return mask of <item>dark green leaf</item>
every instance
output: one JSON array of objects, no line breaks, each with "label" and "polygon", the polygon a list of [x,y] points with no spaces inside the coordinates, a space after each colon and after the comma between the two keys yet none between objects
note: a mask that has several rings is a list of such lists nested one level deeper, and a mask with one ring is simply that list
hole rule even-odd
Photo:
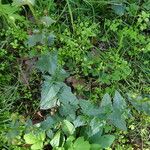
[{"label": "dark green leaf", "polygon": [[112,124],[118,128],[126,131],[127,129],[125,120],[124,116],[123,116],[121,111],[116,109],[115,109],[113,113],[109,116],[109,118]]},{"label": "dark green leaf", "polygon": [[60,101],[61,102],[65,104],[69,103],[71,103],[69,104],[74,103],[74,101],[77,101],[77,99],[75,95],[71,92],[71,88],[65,84],[63,82],[62,84],[63,88],[62,88],[61,92],[58,96]]},{"label": "dark green leaf", "polygon": [[89,115],[87,116],[92,116],[99,115],[101,113],[100,108],[99,108],[95,106],[94,107],[94,103],[93,105],[90,101],[84,100],[79,100],[79,103],[81,108],[81,112],[84,114]]},{"label": "dark green leaf", "polygon": [[120,16],[124,15],[126,7],[124,4],[114,4],[116,5],[112,5],[112,8],[116,14]]},{"label": "dark green leaf", "polygon": [[113,104],[114,109],[118,109],[123,110],[126,108],[126,103],[124,99],[120,94],[117,90],[115,93],[115,95],[113,101],[114,99]]},{"label": "dark green leaf", "polygon": [[58,101],[57,95],[61,87],[61,84],[57,83],[58,84],[48,84],[46,81],[42,87],[41,98],[40,108],[43,109],[48,109],[52,108],[56,106]]},{"label": "dark green leaf", "polygon": [[101,102],[101,107],[110,106],[111,108],[112,105],[111,98],[109,94],[105,94],[103,97],[102,101]]},{"label": "dark green leaf", "polygon": [[104,135],[102,136],[97,134],[97,135],[90,138],[92,143],[98,144],[102,147],[100,148],[109,148],[114,141],[115,140],[115,136],[111,135]]},{"label": "dark green leaf", "polygon": [[57,55],[54,51],[53,53],[50,53],[46,55],[41,56],[38,61],[37,63],[37,67],[40,71],[44,73],[47,72],[52,75],[54,75],[55,71],[56,73],[57,65]]},{"label": "dark green leaf", "polygon": [[147,97],[137,96],[134,98],[133,99],[131,95],[131,98],[129,94],[128,97],[129,95],[129,100],[133,106],[134,106],[136,110],[147,113],[149,116],[150,114],[150,97]]}]

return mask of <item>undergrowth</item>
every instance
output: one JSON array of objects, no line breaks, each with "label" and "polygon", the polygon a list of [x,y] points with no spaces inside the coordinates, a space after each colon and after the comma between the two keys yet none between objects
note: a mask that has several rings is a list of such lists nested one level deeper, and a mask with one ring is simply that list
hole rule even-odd
[{"label": "undergrowth", "polygon": [[141,1],[129,0],[114,1],[110,0],[95,1],[91,0],[65,0],[61,1],[57,0],[46,1],[34,0],[0,0],[0,7],[0,78],[0,149],[13,149],[18,150],[29,149],[78,150],[82,149],[91,150],[109,149],[124,150],[141,149],[148,150],[150,146],[149,138],[150,109],[149,80],[150,39],[149,35],[150,31],[150,0]]}]

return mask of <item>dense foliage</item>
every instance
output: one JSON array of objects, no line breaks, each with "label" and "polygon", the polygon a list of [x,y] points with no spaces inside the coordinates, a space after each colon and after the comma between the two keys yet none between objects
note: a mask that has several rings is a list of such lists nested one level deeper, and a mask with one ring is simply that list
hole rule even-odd
[{"label": "dense foliage", "polygon": [[127,150],[138,149],[149,150],[150,144],[150,130],[149,126],[150,122],[150,90],[149,86],[150,78],[149,62],[150,58],[150,0],[136,1],[138,0],[104,0],[100,1],[88,0],[47,0],[43,1],[39,0],[0,0],[0,71],[0,149],[8,149],[23,150],[27,149],[36,150],[48,149],[57,150],[97,150],[106,149]]}]

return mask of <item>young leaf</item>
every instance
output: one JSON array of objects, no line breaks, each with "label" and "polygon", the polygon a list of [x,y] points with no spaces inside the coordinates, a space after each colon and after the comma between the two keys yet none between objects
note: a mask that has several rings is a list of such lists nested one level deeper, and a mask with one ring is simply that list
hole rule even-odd
[{"label": "young leaf", "polygon": [[24,137],[26,143],[29,144],[33,144],[37,142],[37,139],[33,133],[27,133],[29,134],[25,134]]},{"label": "young leaf", "polygon": [[25,142],[28,144],[32,144],[31,149],[36,150],[36,149],[39,150],[43,148],[43,143],[45,139],[45,132],[40,132],[39,134],[35,135],[34,134],[30,132],[30,133],[24,135]]},{"label": "young leaf", "polygon": [[33,150],[41,150],[43,147],[43,142],[38,142],[34,144],[31,146],[31,149]]}]

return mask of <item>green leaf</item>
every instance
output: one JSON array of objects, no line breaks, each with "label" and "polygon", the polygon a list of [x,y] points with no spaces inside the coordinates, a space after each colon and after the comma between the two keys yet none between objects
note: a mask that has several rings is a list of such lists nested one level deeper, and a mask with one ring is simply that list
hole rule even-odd
[{"label": "green leaf", "polygon": [[116,14],[120,16],[124,15],[126,7],[124,4],[114,4],[116,5],[112,5],[112,8]]},{"label": "green leaf", "polygon": [[74,101],[77,101],[77,99],[75,95],[71,92],[71,88],[65,84],[63,82],[62,85],[63,87],[61,93],[58,95],[60,102],[65,103],[63,104],[71,103],[69,104],[74,103]]},{"label": "green leaf", "polygon": [[131,103],[135,108],[135,109],[139,111],[144,112],[149,115],[150,115],[150,97],[147,97],[137,96],[133,98],[132,95],[127,95],[129,96],[129,100]]},{"label": "green leaf", "polygon": [[61,87],[61,85],[59,83],[55,84],[48,84],[48,82],[45,82],[43,86],[42,85],[41,99],[40,108],[43,109],[49,109],[55,107],[57,104],[58,99],[56,95],[57,95]]},{"label": "green leaf", "polygon": [[91,146],[90,150],[101,150],[101,146],[98,144],[91,144]]},{"label": "green leaf", "polygon": [[34,144],[31,146],[31,149],[33,150],[41,150],[43,147],[43,142],[38,142]]},{"label": "green leaf", "polygon": [[45,132],[40,132],[38,136],[38,140],[43,141],[45,140]]},{"label": "green leaf", "polygon": [[110,106],[111,108],[112,105],[111,98],[109,94],[108,93],[104,95],[102,100],[101,103],[101,107]]},{"label": "green leaf", "polygon": [[75,130],[75,129],[74,125],[67,120],[64,120],[62,125],[62,129],[66,135],[70,135],[74,134]]},{"label": "green leaf", "polygon": [[24,137],[26,143],[28,144],[32,144],[31,149],[35,150],[33,149],[35,149],[39,150],[37,149],[41,150],[43,147],[43,143],[45,139],[45,132],[40,132],[40,133],[36,135],[32,133],[25,134]]},{"label": "green leaf", "polygon": [[29,4],[30,6],[30,4],[33,5],[35,4],[35,0],[13,0],[13,4],[18,6],[27,5]]},{"label": "green leaf", "polygon": [[109,119],[113,125],[122,130],[126,130],[125,131],[127,130],[126,123],[126,122],[123,115],[122,116],[122,112],[119,110],[115,109],[113,113],[109,116]]},{"label": "green leaf", "polygon": [[60,134],[61,136],[60,131],[59,131],[55,134],[54,138],[50,141],[51,146],[54,147],[58,147],[60,142]]},{"label": "green leaf", "polygon": [[46,55],[41,56],[38,61],[37,63],[37,67],[40,71],[44,73],[47,72],[52,75],[54,75],[56,71],[57,67],[57,55],[54,51],[53,53],[50,53]]},{"label": "green leaf", "polygon": [[57,122],[50,116],[49,116],[45,119],[47,120],[42,121],[41,124],[41,128],[45,130],[47,130],[54,127],[54,124]]},{"label": "green leaf", "polygon": [[75,128],[80,127],[85,125],[86,123],[82,118],[82,116],[78,116],[73,122],[73,123],[75,127]]},{"label": "green leaf", "polygon": [[77,111],[76,107],[75,107],[70,104],[65,104],[60,107],[59,112],[61,115],[62,116],[66,117],[68,119],[74,120],[76,116],[76,109]]},{"label": "green leaf", "polygon": [[98,119],[97,118],[93,118],[90,123],[91,131],[92,131],[90,136],[92,136],[98,133],[99,131],[100,133],[103,129],[104,124]]},{"label": "green leaf", "polygon": [[97,134],[97,135],[90,138],[92,140],[89,140],[93,143],[98,144],[102,147],[100,148],[109,148],[114,141],[115,140],[115,136],[111,135],[104,135],[102,136]]},{"label": "green leaf", "polygon": [[41,23],[48,27],[55,22],[55,21],[48,16],[43,16],[41,19]]},{"label": "green leaf", "polygon": [[113,104],[114,109],[118,109],[123,110],[127,107],[126,103],[124,99],[120,94],[117,90],[115,93],[115,95],[113,101],[114,99]]},{"label": "green leaf", "polygon": [[66,141],[64,147],[66,148],[64,149],[71,150],[73,149],[73,141],[76,139],[72,136],[69,136]]},{"label": "green leaf", "polygon": [[42,41],[42,34],[37,33],[35,34],[29,35],[28,38],[28,40],[24,43],[28,45],[28,47],[32,47],[36,45],[37,43]]},{"label": "green leaf", "polygon": [[26,143],[29,144],[33,144],[39,141],[37,140],[36,136],[32,133],[27,133],[29,134],[25,134],[24,137]]},{"label": "green leaf", "polygon": [[94,103],[93,105],[90,101],[84,100],[79,100],[79,103],[81,108],[81,112],[86,115],[91,116],[95,116],[101,114],[100,108],[99,108],[95,106],[94,107]]},{"label": "green leaf", "polygon": [[83,137],[79,137],[74,143],[73,147],[75,148],[72,150],[90,150],[90,146],[91,147],[89,142],[84,140],[84,138]]}]

